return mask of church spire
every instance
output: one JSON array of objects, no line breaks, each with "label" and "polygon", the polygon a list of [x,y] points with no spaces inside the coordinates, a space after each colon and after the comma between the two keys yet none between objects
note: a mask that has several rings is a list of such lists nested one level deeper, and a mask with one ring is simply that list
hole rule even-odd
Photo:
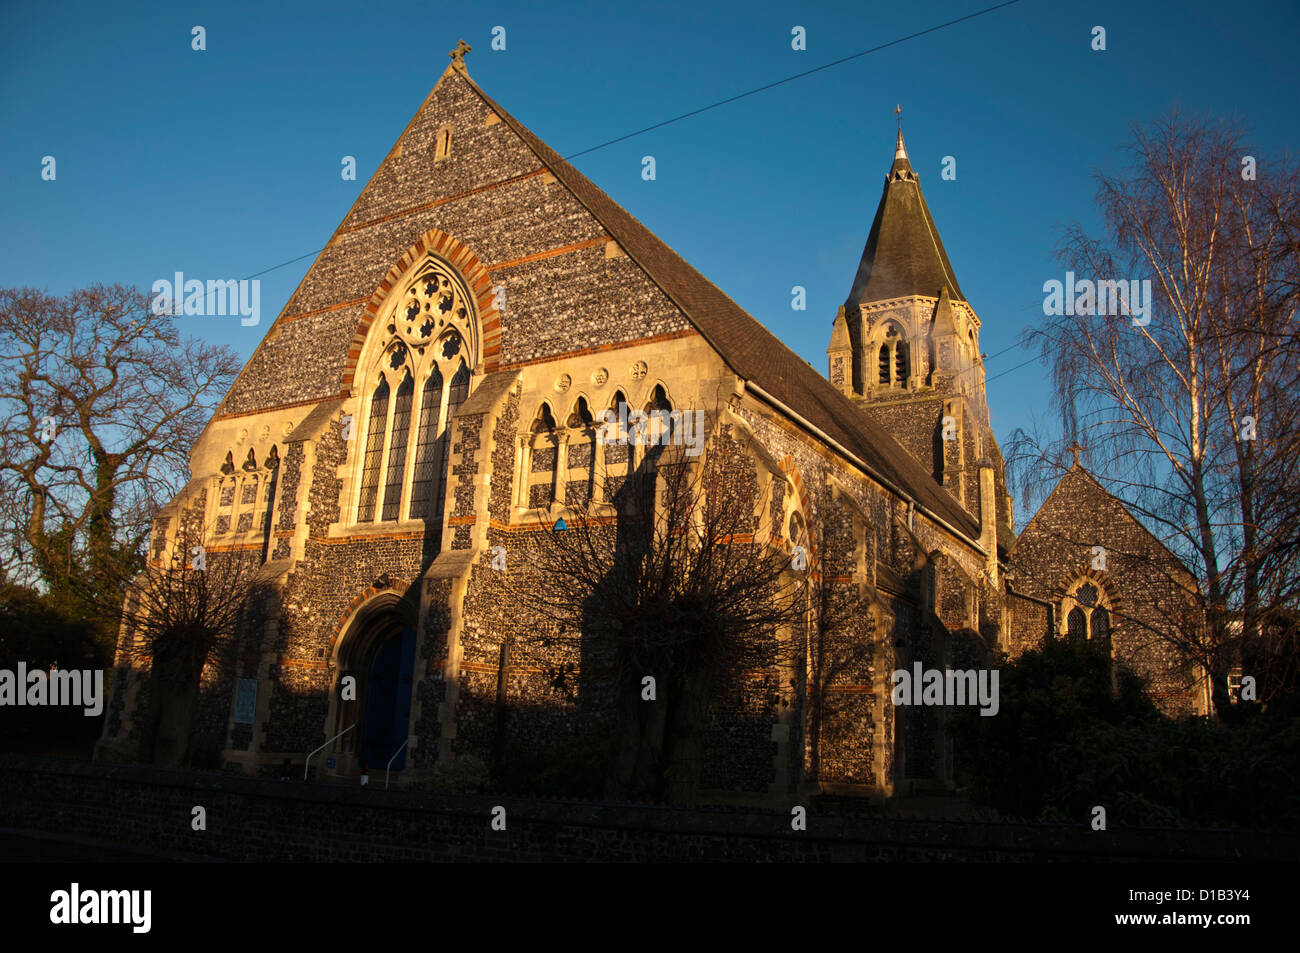
[{"label": "church spire", "polygon": [[945,287],[953,300],[965,300],[957,281],[922,193],[918,177],[910,162],[900,125],[897,135],[895,153],[846,306],[857,306],[874,301],[913,295],[937,298]]}]

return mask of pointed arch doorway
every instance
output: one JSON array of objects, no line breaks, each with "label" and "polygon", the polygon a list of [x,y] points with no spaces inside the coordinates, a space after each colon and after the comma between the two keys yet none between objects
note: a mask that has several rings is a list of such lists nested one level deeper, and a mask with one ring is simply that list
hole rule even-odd
[{"label": "pointed arch doorway", "polygon": [[405,600],[390,596],[376,599],[361,610],[353,620],[340,644],[337,660],[339,679],[352,675],[356,680],[356,698],[345,699],[336,685],[336,710],[331,735],[356,725],[338,741],[339,773],[383,772],[392,758],[392,772],[405,769],[408,749],[403,748],[410,734],[416,642],[415,633],[416,609]]}]

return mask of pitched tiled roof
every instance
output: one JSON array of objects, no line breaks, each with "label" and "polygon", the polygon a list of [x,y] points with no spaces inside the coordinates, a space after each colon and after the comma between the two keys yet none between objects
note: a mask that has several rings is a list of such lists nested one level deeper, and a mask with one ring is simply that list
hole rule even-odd
[{"label": "pitched tiled roof", "polygon": [[860,408],[649,230],[466,78],[491,109],[520,136],[556,178],[598,219],[627,255],[668,295],[737,375],[754,383],[813,424],[866,463],[876,477],[887,480],[911,495],[917,502],[973,538],[979,534],[977,521],[934,481],[919,463]]},{"label": "pitched tiled roof", "polygon": [[853,305],[912,295],[937,297],[945,286],[952,298],[964,300],[915,174],[907,157],[900,129],[894,163],[889,172],[847,303]]}]

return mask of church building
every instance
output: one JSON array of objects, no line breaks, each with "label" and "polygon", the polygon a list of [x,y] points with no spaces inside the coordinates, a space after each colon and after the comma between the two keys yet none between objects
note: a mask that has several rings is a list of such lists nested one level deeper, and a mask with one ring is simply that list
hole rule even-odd
[{"label": "church building", "polygon": [[[1053,636],[1092,642],[1123,667],[1145,674],[1169,712],[1207,712],[1205,680],[1172,652],[1168,619],[1187,608],[1192,575],[1076,461],[1019,537],[986,401],[980,318],[960,287],[900,133],[849,295],[832,320],[824,377],[480,89],[467,74],[464,43],[312,265],[193,447],[190,483],[158,514],[149,558],[158,566],[173,558],[184,526],[199,527],[209,559],[236,552],[257,560],[271,596],[204,668],[194,747],[225,769],[270,775],[309,756],[316,776],[346,778],[391,766],[397,784],[415,783],[461,759],[491,760],[502,708],[509,709],[507,750],[544,751],[579,735],[608,714],[559,690],[540,649],[508,661],[503,645],[535,642],[536,625],[508,596],[509,557],[580,505],[606,505],[644,458],[644,449],[596,439],[604,410],[707,411],[711,438],[725,431],[755,492],[756,538],[789,554],[802,546],[814,572],[868,606],[839,633],[860,650],[823,685],[825,722],[811,732],[809,666],[796,664],[751,679],[752,692],[718,705],[705,744],[707,791],[777,801],[811,791],[880,797],[953,786],[953,747],[944,726],[951,709],[893,704],[891,675],[901,669],[986,669]],[[124,627],[99,758],[137,758],[149,684]]]}]

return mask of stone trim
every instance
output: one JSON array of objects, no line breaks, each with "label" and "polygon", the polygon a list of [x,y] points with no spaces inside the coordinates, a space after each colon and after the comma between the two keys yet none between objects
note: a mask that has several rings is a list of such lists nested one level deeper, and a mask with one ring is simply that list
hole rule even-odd
[{"label": "stone trim", "polygon": [[389,594],[395,596],[398,601],[406,597],[412,585],[412,580],[397,578],[386,588],[370,587],[352,599],[347,609],[340,617],[334,634],[330,639],[327,646],[327,657],[332,660],[335,656],[335,649],[340,639],[347,631],[352,621],[363,606],[378,594]]},{"label": "stone trim", "polygon": [[346,390],[335,394],[301,400],[257,409],[227,413],[212,417],[214,421],[219,421],[251,416],[274,413],[278,411],[309,405],[316,405],[335,400],[344,400],[352,396]]}]

